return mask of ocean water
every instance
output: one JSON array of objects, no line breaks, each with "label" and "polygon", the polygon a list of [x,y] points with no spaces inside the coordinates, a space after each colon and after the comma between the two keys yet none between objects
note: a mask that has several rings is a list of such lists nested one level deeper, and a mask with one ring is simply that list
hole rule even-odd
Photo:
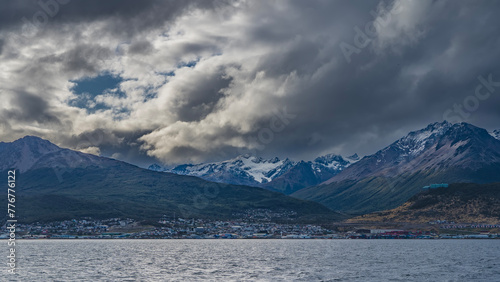
[{"label": "ocean water", "polygon": [[13,275],[5,273],[0,277],[0,281],[202,281],[206,280],[215,281],[500,281],[500,240],[23,240],[17,242],[18,274]]}]

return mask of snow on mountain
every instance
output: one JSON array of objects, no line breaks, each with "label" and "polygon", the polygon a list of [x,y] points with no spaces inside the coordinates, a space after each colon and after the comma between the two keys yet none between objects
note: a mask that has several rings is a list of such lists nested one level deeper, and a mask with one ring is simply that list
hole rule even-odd
[{"label": "snow on mountain", "polygon": [[280,173],[281,167],[285,162],[287,160],[280,160],[276,158],[269,160],[264,160],[261,158],[252,157],[248,158],[243,157],[241,159],[243,163],[242,168],[248,172],[257,182],[262,183],[269,182]]},{"label": "snow on mountain", "polygon": [[289,159],[280,160],[279,158],[275,158],[267,160],[258,157],[250,156],[239,156],[233,159],[219,162],[193,165],[193,164],[180,165],[165,171],[183,175],[189,175],[203,178],[214,181],[225,179],[232,176],[236,178],[229,182],[236,182],[233,184],[244,184],[242,183],[238,183],[237,178],[244,178],[244,183],[251,182],[255,185],[269,182],[273,179],[281,175],[283,171],[289,167],[292,163]]},{"label": "snow on mountain", "polygon": [[490,131],[490,135],[499,140],[500,140],[500,130],[495,130],[491,132]]},{"label": "snow on mountain", "polygon": [[429,124],[426,128],[412,132],[372,155],[366,156],[323,183],[312,187],[301,189],[293,193],[293,197],[319,202],[332,209],[341,210],[347,213],[365,213],[390,209],[394,208],[406,202],[409,198],[422,191],[422,187],[435,183],[492,183],[500,181],[500,141],[496,139],[486,130],[467,123],[461,123],[451,124],[447,122]]},{"label": "snow on mountain", "polygon": [[410,173],[421,170],[442,170],[448,167],[465,168],[474,169],[483,165],[500,161],[497,153],[491,153],[499,151],[500,144],[485,130],[466,123],[451,124],[445,121],[440,123],[433,123],[420,130],[411,132],[406,136],[374,154],[366,157],[349,167],[349,169],[325,182],[327,184],[348,179],[355,180],[371,176],[380,176],[391,177],[405,173]]},{"label": "snow on mountain", "polygon": [[161,172],[166,170],[166,169],[157,164],[153,164],[148,167],[149,170]]},{"label": "snow on mountain", "polygon": [[333,154],[330,154],[316,158],[312,163],[311,161],[311,165],[314,170],[315,171],[320,172],[326,168],[336,171],[341,171],[346,167],[348,167],[351,163],[352,162],[345,160],[342,156]]},{"label": "snow on mountain", "polygon": [[401,151],[400,155],[401,157],[412,156],[416,156],[431,145],[435,143],[438,138],[444,135],[448,129],[452,126],[449,122],[445,121],[441,123],[434,123],[429,125],[425,128],[417,131],[411,132],[406,136],[398,140],[395,144],[390,147],[386,147],[385,151],[393,149],[394,146]]},{"label": "snow on mountain", "polygon": [[355,154],[350,156],[346,157],[349,161],[352,164],[360,160],[361,159],[356,152]]},{"label": "snow on mountain", "polygon": [[[265,159],[253,156],[239,156],[233,159],[219,162],[199,164],[188,164],[180,165],[170,169],[164,168],[156,164],[149,166],[150,170],[170,172],[175,174],[195,176],[211,181],[232,184],[248,185],[273,189],[273,181],[280,178],[280,183],[290,183],[285,179],[293,178],[294,182],[300,182],[317,184],[338,173],[360,158],[356,155],[351,156],[351,159],[347,160],[338,155],[330,154],[316,158],[314,161],[305,162],[305,161],[296,162],[287,158],[282,160],[276,157],[271,159]],[[301,179],[305,175],[313,179]]]},{"label": "snow on mountain", "polygon": [[218,173],[225,170],[228,171],[244,171],[256,181],[259,183],[271,181],[273,177],[281,171],[280,167],[288,160],[280,160],[276,158],[268,160],[264,160],[260,158],[248,156],[240,156],[234,159],[215,163],[194,165],[182,166],[180,171],[178,166],[170,172],[182,173],[202,177],[211,173]]}]

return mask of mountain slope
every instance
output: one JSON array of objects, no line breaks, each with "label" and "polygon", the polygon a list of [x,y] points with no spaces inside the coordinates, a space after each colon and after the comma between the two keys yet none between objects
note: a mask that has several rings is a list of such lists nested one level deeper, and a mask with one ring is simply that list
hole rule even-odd
[{"label": "mountain slope", "polygon": [[98,218],[117,217],[127,217],[139,219],[153,219],[175,213],[181,217],[212,218],[231,218],[233,213],[251,209],[263,208],[277,211],[284,210],[297,212],[297,217],[304,219],[339,219],[338,215],[319,204],[300,200],[259,188],[213,183],[197,178],[147,170],[119,161],[59,148],[47,141],[36,137],[26,137],[10,143],[0,143],[0,169],[5,176],[8,169],[17,169],[16,195],[16,210],[18,218],[24,222],[59,220],[90,216]]},{"label": "mountain slope", "polygon": [[261,187],[271,190],[289,194],[308,186],[316,185],[332,177],[359,159],[355,154],[350,160],[345,160],[340,156],[331,154],[325,156],[319,157],[312,161],[304,162],[306,161],[295,162],[288,159],[281,160],[277,158],[267,160],[251,156],[240,156],[234,159],[220,162],[193,165],[189,164],[176,166],[172,169],[165,169],[156,164],[149,166],[150,170],[171,172],[176,174],[196,176],[214,182]]},{"label": "mountain slope", "polygon": [[314,187],[303,189],[292,195],[296,197],[320,202],[333,209],[353,213],[364,213],[394,208],[406,201],[410,197],[419,192],[421,187],[433,183],[448,183],[463,182],[486,183],[500,181],[500,141],[494,138],[485,130],[466,123],[454,124],[444,122],[431,124],[424,129],[410,133],[387,147],[370,156],[364,158],[322,184]]},{"label": "mountain slope", "polygon": [[488,184],[468,184],[460,183],[451,185],[447,188],[432,189],[421,192],[411,198],[402,205],[394,209],[365,215],[348,220],[351,222],[396,222],[425,223],[430,221],[443,220],[451,221],[459,223],[475,223],[500,224],[500,183]]},{"label": "mountain slope", "polygon": [[490,132],[490,136],[491,135],[495,138],[499,140],[500,140],[500,130],[495,130],[492,132]]}]

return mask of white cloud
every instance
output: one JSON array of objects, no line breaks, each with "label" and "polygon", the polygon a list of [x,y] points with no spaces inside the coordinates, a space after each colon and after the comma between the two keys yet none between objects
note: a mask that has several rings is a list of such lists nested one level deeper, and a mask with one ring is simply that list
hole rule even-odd
[{"label": "white cloud", "polygon": [[98,156],[101,154],[100,149],[101,148],[95,147],[88,147],[84,149],[79,150],[81,151],[80,152],[86,153],[88,154],[92,154]]},{"label": "white cloud", "polygon": [[[141,26],[141,21],[128,15],[122,18],[117,16],[97,17],[87,21],[69,21],[47,26],[29,38],[15,33],[16,29],[0,31],[3,42],[0,55],[0,139],[9,141],[31,133],[86,152],[103,153],[105,142],[145,149],[146,154],[167,162],[205,161],[224,153],[233,154],[241,149],[255,149],[263,146],[255,139],[259,131],[267,126],[277,111],[286,107],[291,113],[300,116],[279,133],[263,153],[276,154],[311,154],[337,149],[351,152],[366,145],[365,136],[387,143],[392,137],[380,127],[398,130],[411,124],[428,122],[442,115],[439,109],[418,122],[414,121],[419,115],[406,109],[407,117],[394,122],[394,108],[410,108],[419,102],[416,96],[421,95],[425,105],[425,89],[419,88],[428,81],[427,75],[437,69],[430,63],[443,59],[442,53],[448,54],[439,71],[453,73],[459,78],[463,77],[452,65],[468,51],[463,45],[463,30],[439,30],[439,21],[447,21],[441,15],[448,1],[397,1],[388,13],[392,16],[388,20],[380,7],[388,4],[325,1],[303,2],[274,1],[260,2],[240,1],[228,4],[223,1],[189,6],[178,17]],[[378,6],[377,20],[386,23],[378,27],[374,56],[369,50],[359,56],[362,63],[346,65],[337,44],[353,35],[353,27],[374,19],[369,13]],[[118,89],[87,96],[89,108],[104,103],[108,108],[91,111],[71,106],[73,81],[108,72],[123,79]],[[423,53],[431,43],[434,49],[414,61],[411,53],[401,71],[390,54],[396,50],[398,60],[404,61],[406,53],[417,45]],[[96,130],[102,130],[110,136],[78,148],[78,138]],[[423,42],[431,36],[449,38],[443,43]],[[412,97],[401,91],[408,91],[407,78],[419,76],[411,82]],[[448,106],[451,100],[443,98],[440,102]],[[126,153],[118,152],[113,156],[124,158]],[[480,13],[461,9],[462,13]],[[464,33],[473,38],[475,34]]]}]

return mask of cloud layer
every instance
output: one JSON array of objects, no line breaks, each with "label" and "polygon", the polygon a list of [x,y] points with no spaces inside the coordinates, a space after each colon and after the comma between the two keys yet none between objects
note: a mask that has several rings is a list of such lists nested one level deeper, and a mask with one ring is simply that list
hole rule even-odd
[{"label": "cloud layer", "polygon": [[[31,1],[10,1],[0,12],[0,140],[10,141],[29,134],[44,137],[60,145],[96,154],[100,154],[144,165],[156,159],[167,164],[220,160],[244,153],[266,156],[283,156],[309,159],[325,152],[370,154],[411,130],[444,118],[469,122],[491,129],[500,127],[500,87],[483,85],[484,80],[500,81],[500,35],[497,2],[443,1],[301,1],[68,1],[45,0],[41,5]],[[76,83],[105,75],[119,79],[118,87],[98,93],[74,93]],[[474,96],[480,84],[484,95]]]}]

